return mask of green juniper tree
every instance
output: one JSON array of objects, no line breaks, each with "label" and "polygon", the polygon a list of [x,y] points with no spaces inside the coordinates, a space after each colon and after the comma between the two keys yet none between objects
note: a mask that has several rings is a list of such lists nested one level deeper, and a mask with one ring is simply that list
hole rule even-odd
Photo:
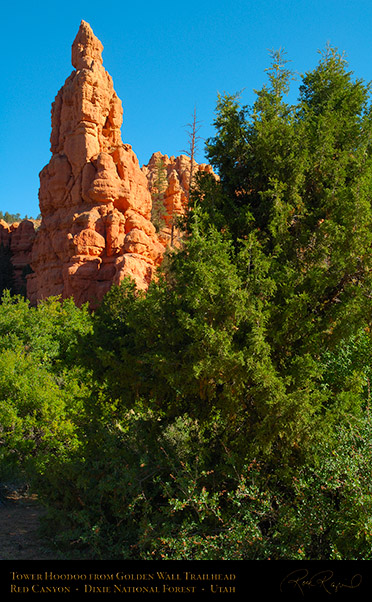
[{"label": "green juniper tree", "polygon": [[[354,82],[343,58],[332,48],[328,47],[316,69],[303,77],[298,105],[290,106],[283,101],[290,75],[279,55],[275,55],[269,85],[257,93],[257,100],[252,110],[247,107],[241,108],[236,97],[224,96],[219,99],[216,120],[217,135],[207,143],[209,158],[221,177],[220,182],[205,181],[201,184],[205,191],[202,204],[205,221],[214,221],[220,228],[230,232],[237,250],[248,249],[246,237],[253,237],[270,263],[269,273],[275,282],[275,293],[270,302],[271,345],[278,364],[288,365],[292,356],[300,351],[314,353],[319,345],[330,344],[351,331],[360,319],[369,319],[369,293],[371,281],[371,113],[369,103],[369,86],[358,80]],[[254,265],[250,263],[250,273],[254,272]]]},{"label": "green juniper tree", "polygon": [[[350,411],[360,411],[359,397],[349,390],[340,397],[322,385],[324,368],[320,351],[330,350],[370,320],[372,216],[371,209],[371,118],[369,106],[369,86],[351,76],[342,57],[332,48],[327,48],[315,70],[304,76],[297,105],[284,102],[291,75],[281,52],[274,54],[268,82],[258,93],[254,107],[240,107],[238,98],[226,95],[218,99],[215,137],[207,142],[208,155],[221,180],[201,176],[195,206],[188,219],[189,237],[183,250],[174,254],[161,280],[131,304],[124,332],[109,343],[110,353],[128,367],[124,371],[108,366],[113,382],[122,382],[121,374],[126,373],[126,405],[141,396],[174,414],[186,410],[196,417],[218,410],[237,434],[233,446],[269,455],[274,463],[284,458],[297,463],[299,453],[307,453],[315,438]],[[109,314],[109,296],[97,316]]]},{"label": "green juniper tree", "polygon": [[[343,57],[328,47],[316,68],[303,77],[298,102],[292,106],[285,101],[291,76],[282,52],[273,53],[267,83],[257,94],[253,107],[240,106],[238,96],[219,96],[215,123],[216,135],[206,143],[209,158],[221,178],[199,175],[192,197],[193,207],[187,217],[187,234],[182,250],[170,252],[165,266],[144,294],[128,280],[110,290],[76,345],[68,347],[70,362],[83,363],[92,375],[90,393],[77,417],[79,443],[67,460],[53,460],[53,470],[45,471],[41,487],[66,537],[81,544],[90,558],[161,559],[371,559],[371,425],[369,409],[372,231],[372,131],[369,86],[351,76]],[[54,344],[50,336],[30,339],[36,351]],[[11,303],[3,317],[6,324],[12,319]],[[58,328],[58,336],[66,345],[65,328]]]}]

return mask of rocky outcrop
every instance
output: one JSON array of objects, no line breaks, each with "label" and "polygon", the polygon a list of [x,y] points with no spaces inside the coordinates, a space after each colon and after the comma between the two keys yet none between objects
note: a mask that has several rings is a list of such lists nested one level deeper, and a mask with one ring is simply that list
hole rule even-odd
[{"label": "rocky outcrop", "polygon": [[178,218],[186,213],[189,199],[190,183],[195,177],[198,172],[203,172],[213,174],[212,166],[205,164],[198,164],[194,161],[191,167],[191,159],[186,155],[181,155],[177,157],[164,155],[159,152],[157,152],[152,155],[148,164],[143,166],[142,170],[148,181],[154,204],[158,204],[156,220],[157,218],[158,234],[160,239],[163,244],[176,244],[179,239],[181,234],[179,230],[176,226]]},{"label": "rocky outcrop", "polygon": [[3,248],[7,248],[10,247],[10,241],[11,233],[14,229],[13,224],[9,224],[3,220],[1,218],[0,223],[0,244]]},{"label": "rocky outcrop", "polygon": [[72,296],[78,305],[88,301],[92,307],[96,306],[113,283],[118,283],[126,276],[131,276],[139,288],[146,288],[162,258],[165,249],[159,240],[151,220],[152,202],[147,180],[130,145],[122,143],[120,129],[122,122],[122,105],[114,90],[112,79],[102,65],[102,44],[94,35],[88,23],[82,21],[72,48],[72,64],[74,69],[57,95],[52,107],[51,160],[40,174],[39,200],[42,222],[33,246],[31,266],[34,272],[28,278],[28,295],[32,303],[51,295],[59,295],[63,298]]},{"label": "rocky outcrop", "polygon": [[13,293],[20,294],[25,294],[26,290],[26,276],[31,270],[30,266],[33,246],[36,234],[35,227],[39,223],[29,220],[25,220],[9,224],[0,219],[0,289],[9,288]]},{"label": "rocky outcrop", "polygon": [[34,224],[31,220],[23,220],[14,229],[11,235],[10,249],[11,253],[11,261],[13,266],[14,274],[13,278],[14,288],[16,292],[22,293],[26,293],[26,279],[27,275],[31,270],[30,264],[31,262],[33,246],[36,236]]}]

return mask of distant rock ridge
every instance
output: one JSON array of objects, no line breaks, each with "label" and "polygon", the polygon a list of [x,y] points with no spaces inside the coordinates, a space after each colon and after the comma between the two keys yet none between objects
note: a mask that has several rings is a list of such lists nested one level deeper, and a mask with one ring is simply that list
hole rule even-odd
[{"label": "distant rock ridge", "polygon": [[[73,297],[78,306],[88,301],[91,307],[95,309],[113,283],[118,284],[127,276],[132,277],[139,289],[146,289],[162,260],[166,247],[170,241],[174,216],[182,214],[187,207],[191,162],[186,155],[175,158],[155,152],[148,164],[141,169],[137,158],[130,145],[122,142],[120,130],[123,116],[122,105],[114,90],[112,79],[102,65],[102,45],[87,22],[82,21],[72,47],[72,64],[74,69],[58,93],[52,105],[51,159],[40,173],[39,201],[42,223],[36,234],[32,222],[26,220],[16,227],[0,224],[0,246],[11,251],[11,261],[15,271],[14,280],[21,286],[20,273],[25,279],[27,271],[27,295],[32,305],[49,296]],[[152,193],[154,189],[155,167],[160,157],[165,165],[166,181],[162,198],[164,209],[164,223],[161,229],[152,223]],[[212,172],[210,166],[194,164],[193,170]]]}]

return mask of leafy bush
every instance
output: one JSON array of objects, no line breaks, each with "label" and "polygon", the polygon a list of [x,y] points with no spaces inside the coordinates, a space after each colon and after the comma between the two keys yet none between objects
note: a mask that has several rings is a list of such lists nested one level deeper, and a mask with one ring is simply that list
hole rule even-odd
[{"label": "leafy bush", "polygon": [[50,299],[33,309],[22,297],[12,297],[6,291],[0,306],[0,474],[6,475],[13,471],[26,471],[28,478],[35,473],[44,473],[52,457],[63,459],[79,444],[76,432],[83,399],[87,393],[87,387],[84,381],[87,375],[80,369],[69,362],[70,354],[78,342],[78,336],[90,329],[90,319],[86,309],[79,310],[71,300],[62,304],[56,299]]}]

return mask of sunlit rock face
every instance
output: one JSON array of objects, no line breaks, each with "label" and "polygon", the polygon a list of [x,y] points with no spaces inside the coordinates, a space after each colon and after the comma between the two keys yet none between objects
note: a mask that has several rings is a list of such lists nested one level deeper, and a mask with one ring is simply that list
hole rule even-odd
[{"label": "sunlit rock face", "polygon": [[[183,154],[178,157],[163,155],[159,152],[154,152],[148,164],[143,166],[142,169],[148,180],[150,190],[153,196],[157,195],[161,197],[161,202],[164,208],[158,234],[159,238],[164,245],[168,244],[177,245],[182,234],[177,227],[178,218],[184,215],[187,211],[189,199],[190,185],[198,172],[203,172],[211,174],[216,177],[210,165],[204,163],[200,164],[193,161],[193,165],[189,156]],[[164,179],[160,192],[158,189],[162,174],[163,171]]]},{"label": "sunlit rock face", "polygon": [[87,22],[82,21],[72,48],[72,64],[74,69],[58,93],[52,106],[51,160],[40,173],[39,199],[42,222],[33,246],[31,265],[34,274],[28,276],[27,293],[32,303],[52,295],[60,295],[64,298],[72,296],[78,305],[87,302],[94,308],[113,283],[119,283],[126,276],[131,276],[139,289],[146,289],[153,276],[154,270],[161,262],[165,247],[160,240],[151,221],[152,202],[148,182],[130,145],[121,141],[122,105],[114,90],[112,79],[102,65],[102,45]]}]

